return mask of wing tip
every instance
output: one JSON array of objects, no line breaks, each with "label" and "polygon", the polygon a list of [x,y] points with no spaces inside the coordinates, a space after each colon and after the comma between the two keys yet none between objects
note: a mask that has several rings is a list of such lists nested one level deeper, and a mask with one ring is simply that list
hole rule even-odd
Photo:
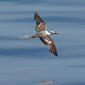
[{"label": "wing tip", "polygon": [[34,20],[36,20],[38,22],[45,22],[43,20],[37,12],[35,12],[34,15]]},{"label": "wing tip", "polygon": [[34,14],[34,20],[36,20],[36,19],[39,15],[36,11]]},{"label": "wing tip", "polygon": [[54,53],[55,56],[59,56],[58,55],[57,51],[56,53]]},{"label": "wing tip", "polygon": [[53,55],[58,56],[57,50],[49,50]]},{"label": "wing tip", "polygon": [[57,50],[54,51],[50,53],[52,53],[56,56],[58,56]]},{"label": "wing tip", "polygon": [[34,13],[35,15],[39,13],[37,12]]}]

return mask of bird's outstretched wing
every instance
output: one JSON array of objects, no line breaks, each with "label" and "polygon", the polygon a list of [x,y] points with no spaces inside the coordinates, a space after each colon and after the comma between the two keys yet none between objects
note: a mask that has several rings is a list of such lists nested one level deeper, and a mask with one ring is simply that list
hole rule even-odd
[{"label": "bird's outstretched wing", "polygon": [[34,15],[34,20],[36,20],[36,24],[35,28],[36,32],[43,31],[47,30],[46,29],[46,24],[42,19],[36,11]]},{"label": "bird's outstretched wing", "polygon": [[55,56],[59,56],[58,55],[54,41],[48,36],[44,36],[40,37],[40,39],[44,44],[48,46],[49,51],[55,55]]}]

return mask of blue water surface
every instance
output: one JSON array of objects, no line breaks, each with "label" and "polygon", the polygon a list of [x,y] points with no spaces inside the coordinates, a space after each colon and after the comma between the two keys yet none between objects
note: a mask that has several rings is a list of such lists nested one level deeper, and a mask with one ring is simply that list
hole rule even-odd
[{"label": "blue water surface", "polygon": [[[0,85],[40,85],[40,81],[45,80],[56,80],[56,83],[51,85],[85,85],[85,1],[83,0],[0,0]],[[51,37],[54,41],[56,45],[56,47],[58,51],[58,57],[55,56],[48,51],[48,47],[45,46],[38,38],[34,39],[28,39],[26,40],[22,39],[23,36],[28,34],[29,35],[33,33],[35,33],[35,22],[33,18],[34,16],[34,12],[38,12],[43,19],[47,24],[47,29],[49,30],[53,30],[58,33],[60,34],[56,35],[52,35]]]}]

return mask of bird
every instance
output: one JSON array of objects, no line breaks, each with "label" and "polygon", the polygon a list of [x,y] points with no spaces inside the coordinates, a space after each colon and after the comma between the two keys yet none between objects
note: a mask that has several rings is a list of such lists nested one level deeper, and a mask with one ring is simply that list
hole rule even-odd
[{"label": "bird", "polygon": [[37,32],[35,34],[27,35],[24,36],[24,39],[31,38],[39,38],[47,47],[48,45],[48,50],[53,54],[56,56],[58,56],[58,55],[55,43],[54,42],[50,37],[50,35],[57,34],[59,34],[53,31],[47,31],[46,24],[44,21],[36,11],[34,14],[34,19],[36,22],[35,31]]}]

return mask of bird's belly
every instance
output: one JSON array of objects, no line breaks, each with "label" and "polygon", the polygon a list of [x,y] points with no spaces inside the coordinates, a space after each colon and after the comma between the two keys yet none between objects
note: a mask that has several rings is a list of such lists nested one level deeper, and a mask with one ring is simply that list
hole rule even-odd
[{"label": "bird's belly", "polygon": [[40,31],[42,32],[38,32],[38,36],[41,36],[39,37],[49,35],[51,34],[47,31]]}]

